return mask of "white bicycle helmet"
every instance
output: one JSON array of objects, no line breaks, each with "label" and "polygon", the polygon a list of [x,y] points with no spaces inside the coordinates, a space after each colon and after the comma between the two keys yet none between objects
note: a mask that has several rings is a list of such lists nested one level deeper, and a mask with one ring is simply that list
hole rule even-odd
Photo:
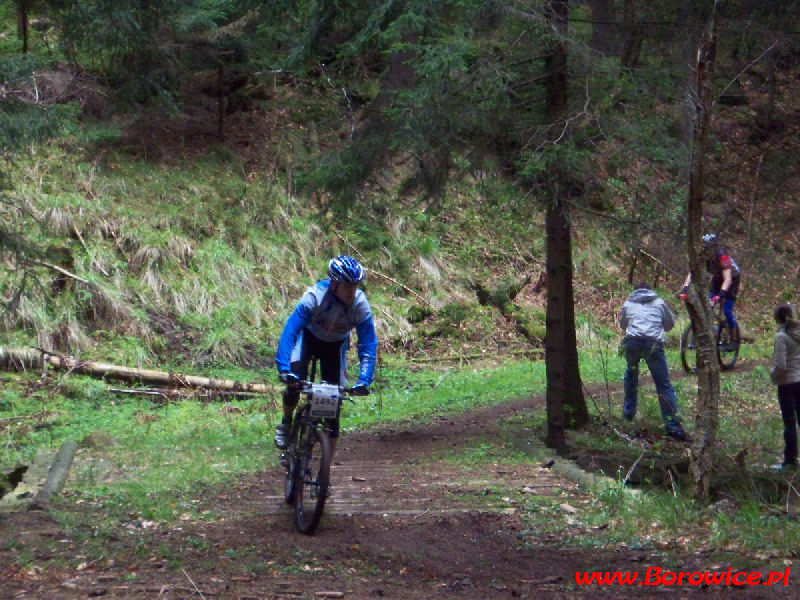
[{"label": "white bicycle helmet", "polygon": [[711,247],[717,243],[717,234],[709,233],[702,236],[702,239],[704,247]]}]

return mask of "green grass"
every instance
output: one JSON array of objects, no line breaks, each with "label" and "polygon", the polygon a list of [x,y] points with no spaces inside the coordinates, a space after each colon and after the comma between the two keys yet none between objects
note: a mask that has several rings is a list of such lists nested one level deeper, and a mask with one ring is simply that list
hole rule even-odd
[{"label": "green grass", "polygon": [[[546,391],[544,362],[510,361],[508,332],[516,327],[494,307],[478,305],[472,285],[479,281],[497,300],[529,273],[536,277],[545,264],[542,219],[527,195],[493,177],[455,180],[450,194],[461,210],[432,206],[423,211],[417,200],[389,195],[362,199],[340,212],[323,200],[290,196],[278,176],[248,172],[248,167],[222,151],[197,160],[164,164],[136,160],[114,149],[122,131],[112,125],[84,126],[73,123],[59,142],[33,146],[14,158],[8,201],[29,202],[36,218],[2,207],[35,246],[48,249],[47,262],[63,260],[71,272],[90,283],[76,282],[54,293],[55,273],[43,267],[34,268],[20,304],[3,315],[2,345],[50,345],[88,359],[245,381],[276,381],[271,361],[281,325],[306,287],[324,274],[327,258],[340,251],[358,255],[372,272],[366,286],[385,347],[373,395],[344,406],[344,432],[419,422]],[[39,414],[34,420],[0,421],[0,466],[31,460],[36,451],[103,430],[120,444],[96,451],[111,464],[113,479],[107,480],[90,465],[77,465],[81,486],[69,490],[69,499],[98,504],[108,513],[169,522],[184,512],[197,512],[196,490],[223,486],[239,475],[274,465],[272,442],[277,395],[233,402],[242,414],[221,414],[221,405],[187,401],[158,406],[143,398],[111,395],[102,383],[73,375],[53,374],[57,389],[36,388],[33,379],[2,374],[0,378],[0,419]],[[709,514],[680,493],[677,497],[655,490],[635,499],[609,492],[595,496],[592,508],[584,513],[587,526],[613,522],[606,534],[574,538],[577,543],[644,544],[643,533],[656,521],[659,540],[678,538],[695,527],[706,544],[736,544],[747,548],[789,547],[775,517],[739,489],[741,510],[733,515]],[[578,290],[615,308],[604,314],[579,303],[576,321],[583,383],[619,385],[626,366],[616,350],[621,336],[614,318],[628,291],[619,242],[599,227],[583,222],[574,255]],[[720,455],[730,457],[747,447],[748,466],[775,463],[782,447],[780,418],[765,368],[725,374],[721,380]],[[502,461],[533,465],[539,458],[510,439],[483,441],[442,459],[471,468]],[[586,394],[592,417],[617,423],[621,410],[621,392]],[[617,453],[625,444],[606,427],[574,438],[599,452]],[[662,424],[653,385],[640,385],[640,411],[645,428],[656,431]],[[547,502],[527,497],[526,509],[542,531],[564,528]],[[542,332],[545,316],[540,297],[537,302],[507,311],[531,332]],[[687,428],[693,430],[695,378],[673,378]],[[758,330],[759,343],[742,345],[742,362],[761,360],[771,355],[769,334]],[[545,429],[543,410],[508,423],[532,438]],[[677,345],[686,317],[682,316],[668,340],[668,362],[675,376],[680,368]],[[0,268],[0,295],[6,302],[20,282],[18,270]],[[400,358],[405,353],[433,361],[412,363]],[[421,303],[407,288],[424,297]]]},{"label": "green grass", "polygon": [[[366,286],[378,318],[381,338],[390,343],[436,354],[490,341],[502,316],[496,308],[479,306],[470,285],[477,277],[495,290],[519,280],[486,264],[487,249],[501,257],[513,256],[523,246],[526,257],[515,261],[524,271],[535,268],[535,253],[541,250],[539,217],[523,217],[528,205],[507,189],[494,198],[496,183],[487,183],[481,192],[461,184],[475,206],[467,214],[444,212],[433,220],[408,217],[404,205],[379,199],[358,220],[326,212],[313,200],[287,196],[280,183],[254,178],[237,161],[221,162],[212,157],[168,165],[133,159],[102,141],[115,136],[105,125],[74,127],[63,143],[32,146],[27,154],[16,155],[9,174],[11,183],[3,215],[24,231],[32,247],[47,248],[46,261],[75,274],[66,291],[52,292],[58,273],[41,265],[30,269],[20,302],[5,314],[3,329],[9,343],[22,346],[37,345],[108,362],[110,356],[138,366],[267,362],[283,322],[306,287],[324,275],[326,262],[333,254],[345,252],[359,256],[372,273]],[[22,282],[19,270],[0,270],[0,296],[12,298]],[[436,317],[429,323],[410,324],[409,309],[427,303]],[[513,211],[489,216],[480,206],[482,193]],[[183,331],[178,345],[171,336],[176,327]],[[454,269],[465,274],[453,278]]]},{"label": "green grass", "polygon": [[452,368],[439,371],[423,371],[415,372],[400,368],[384,368],[378,372],[378,387],[373,395],[355,399],[355,404],[347,404],[343,410],[343,427],[356,428],[394,421],[427,421],[434,416],[460,413],[471,408],[499,404],[511,398],[544,393],[545,388],[544,377],[544,364],[540,362],[518,361],[508,362],[497,368]]},{"label": "green grass", "polygon": [[[630,495],[619,485],[596,495],[589,510],[584,512],[583,523],[589,529],[603,528],[604,533],[599,537],[603,546],[623,546],[633,549],[660,550],[671,549],[695,552],[729,552],[749,556],[755,553],[778,557],[795,557],[797,552],[796,540],[800,532],[800,522],[773,513],[763,504],[746,499],[732,505],[733,510],[718,505],[706,506],[682,494],[653,491],[644,494]],[[593,532],[590,537],[597,543],[599,534]]]},{"label": "green grass", "polygon": [[[57,395],[43,389],[31,394],[23,391],[24,378],[4,374],[0,394],[0,419],[47,410],[43,429],[11,423],[1,432],[0,465],[11,465],[30,458],[38,447],[57,447],[65,438],[81,439],[94,431],[106,431],[119,444],[90,452],[111,462],[113,478],[107,480],[89,466],[76,464],[76,482],[67,487],[65,502],[80,501],[101,509],[108,522],[96,526],[110,534],[119,515],[172,523],[186,512],[201,520],[213,518],[197,501],[198,490],[222,488],[241,474],[272,467],[275,456],[270,442],[277,415],[271,397],[233,402],[242,413],[222,413],[221,404],[184,401],[157,406],[144,399],[110,395],[102,382],[72,375],[61,379]],[[467,489],[462,494],[476,503],[504,504],[512,497],[530,526],[530,544],[547,536],[559,536],[563,545],[716,551],[725,550],[793,556],[800,523],[780,515],[783,506],[774,497],[789,494],[788,482],[763,479],[760,465],[777,456],[781,448],[780,418],[765,368],[757,367],[751,371],[723,373],[719,439],[721,456],[728,456],[747,446],[748,476],[765,491],[760,500],[747,491],[750,483],[730,491],[733,509],[708,507],[692,499],[687,488],[654,489],[632,496],[619,485],[586,495],[576,517],[567,521],[556,505],[569,499],[557,494],[550,498],[531,497],[495,486],[476,496]],[[342,415],[345,432],[397,423],[426,422],[435,417],[505,402],[510,398],[544,393],[544,362],[517,361],[497,367],[411,370],[396,362],[379,370],[374,394],[346,406]],[[544,411],[509,417],[499,438],[480,440],[463,450],[430,457],[472,470],[503,463],[536,467],[542,459],[541,445],[520,444],[520,435],[531,440],[544,429]],[[587,351],[581,353],[586,384],[602,382],[606,373],[617,379],[624,368],[618,356],[601,358]],[[574,437],[576,443],[590,444],[594,452],[614,453],[630,449],[608,429],[606,436],[595,433]],[[646,428],[661,426],[654,392],[643,384],[640,399]],[[678,381],[679,396],[686,414],[690,414],[693,377]],[[245,371],[219,366],[215,375],[245,379]],[[769,352],[766,344],[747,349],[755,358]],[[607,475],[620,480],[629,464]],[[620,397],[612,402],[612,413],[619,410]],[[591,379],[588,374],[600,374],[601,379]]]},{"label": "green grass", "polygon": [[[575,544],[612,546],[622,544],[631,548],[723,551],[770,556],[795,557],[796,549],[790,541],[800,535],[800,521],[785,514],[788,506],[792,515],[797,514],[797,502],[787,477],[773,473],[766,467],[779,461],[783,447],[781,418],[777,404],[775,387],[769,381],[768,367],[759,364],[771,358],[771,341],[762,337],[757,343],[742,345],[740,360],[751,367],[721,373],[720,386],[719,428],[717,434],[717,466],[733,467],[733,457],[743,450],[746,467],[731,479],[718,480],[713,502],[728,498],[730,503],[705,505],[691,498],[691,488],[676,481],[676,488],[650,489],[634,496],[626,492],[621,484],[594,495],[591,507],[581,514],[587,533],[572,537]],[[576,444],[597,453],[622,456],[639,454],[609,428],[599,427],[592,431],[571,435]],[[668,358],[685,425],[691,433],[694,429],[696,378],[681,375],[677,349],[668,349]],[[654,386],[650,383],[639,385],[639,413],[644,419],[637,425],[660,434],[661,418]],[[610,403],[612,424],[624,431],[626,427],[621,418],[622,395],[620,390],[610,399],[601,396],[598,403],[605,414]],[[602,361],[588,353],[582,355],[582,375],[596,371]],[[620,381],[625,363],[611,358],[608,362],[609,379]],[[621,480],[632,463],[632,459],[607,476]],[[537,519],[542,510],[531,510],[530,517],[536,525],[549,526]],[[656,454],[671,449],[657,442],[650,450]],[[589,403],[590,412],[597,417],[594,404]]]},{"label": "green grass", "polygon": [[[56,448],[68,438],[80,441],[99,431],[109,435],[118,443],[92,452],[112,463],[112,480],[97,481],[90,467],[78,467],[81,485],[70,493],[101,506],[109,512],[132,512],[146,519],[170,521],[194,505],[188,500],[197,486],[223,484],[241,474],[270,467],[275,459],[271,440],[277,416],[274,396],[234,401],[237,413],[225,413],[221,404],[185,401],[156,405],[144,397],[119,396],[109,392],[105,383],[84,376],[61,376],[55,393],[45,388],[31,394],[24,392],[25,378],[4,374],[0,393],[0,419],[35,414],[44,426],[32,427],[25,420],[13,421],[0,432],[0,465],[9,466],[31,460],[39,448]],[[542,392],[543,365],[522,362],[510,363],[498,369],[452,369],[442,372],[412,372],[398,368],[383,368],[378,393],[344,408],[343,425],[347,431],[397,421],[426,421],[436,415],[460,412],[475,406],[501,403],[511,396]],[[243,378],[244,372],[222,368],[214,374]]]}]

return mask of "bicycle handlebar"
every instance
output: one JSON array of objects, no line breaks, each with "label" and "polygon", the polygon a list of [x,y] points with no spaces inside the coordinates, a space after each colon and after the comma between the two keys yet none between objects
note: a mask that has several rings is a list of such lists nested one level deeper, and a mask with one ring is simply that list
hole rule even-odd
[{"label": "bicycle handlebar", "polygon": [[[314,382],[305,380],[298,380],[295,382],[289,382],[285,383],[286,387],[293,390],[298,390],[302,393],[312,394],[314,384],[315,385],[322,385],[318,382]],[[370,394],[370,389],[363,385],[357,385],[349,387],[337,386],[340,393],[353,396],[365,396]],[[326,385],[336,385],[334,384],[323,384]]]},{"label": "bicycle handlebar", "polygon": [[[717,297],[719,298],[717,302],[714,302],[713,299],[709,299],[709,303],[712,308],[714,308],[722,305],[721,298]],[[677,294],[683,304],[686,302],[687,295],[684,293],[680,293],[678,294]]]}]

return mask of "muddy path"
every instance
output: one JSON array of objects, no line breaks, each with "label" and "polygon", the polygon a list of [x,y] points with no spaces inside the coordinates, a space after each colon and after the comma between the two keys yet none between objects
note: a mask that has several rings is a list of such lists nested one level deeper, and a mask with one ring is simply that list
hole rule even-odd
[{"label": "muddy path", "polygon": [[[186,519],[171,526],[131,519],[108,531],[94,530],[91,506],[70,504],[59,507],[71,513],[63,526],[44,511],[10,514],[0,520],[0,597],[51,600],[87,598],[220,598],[229,599],[350,598],[428,599],[438,597],[487,598],[707,597],[794,598],[793,585],[757,586],[646,585],[591,587],[576,584],[575,572],[604,571],[635,571],[641,584],[649,568],[688,572],[735,569],[766,572],[786,569],[782,562],[762,566],[740,555],[716,556],[666,550],[591,547],[604,534],[581,525],[580,510],[592,497],[539,460],[525,467],[504,463],[501,456],[487,468],[484,460],[473,468],[448,458],[468,447],[488,452],[509,442],[509,431],[515,445],[530,445],[532,454],[544,451],[524,424],[526,413],[544,410],[544,398],[534,398],[426,423],[397,425],[394,429],[343,435],[332,471],[333,492],[318,532],[310,537],[294,532],[291,509],[282,502],[283,470],[270,459],[262,472],[243,478],[225,489],[198,489],[192,501],[204,520]],[[522,505],[535,507],[539,525],[533,525]],[[572,533],[586,541],[581,545],[569,544]]]}]

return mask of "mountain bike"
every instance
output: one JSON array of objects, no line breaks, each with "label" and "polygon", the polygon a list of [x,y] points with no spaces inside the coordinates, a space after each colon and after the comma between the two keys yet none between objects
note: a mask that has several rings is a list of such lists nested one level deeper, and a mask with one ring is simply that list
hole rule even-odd
[{"label": "mountain bike", "polygon": [[[732,333],[722,309],[722,304],[718,303],[712,307],[712,317],[714,321],[714,335],[716,355],[721,370],[729,370],[733,368],[738,357],[739,345],[733,341]],[[684,370],[690,374],[696,373],[697,363],[697,352],[695,336],[691,321],[682,334],[680,340],[680,350],[681,360]]]},{"label": "mountain bike", "polygon": [[284,494],[286,502],[295,507],[295,523],[299,532],[309,535],[313,534],[320,522],[329,492],[331,463],[332,457],[330,433],[331,427],[339,416],[342,404],[352,389],[331,384],[301,381],[296,385],[305,398],[297,407],[287,447],[281,456],[281,462],[286,468]]}]

